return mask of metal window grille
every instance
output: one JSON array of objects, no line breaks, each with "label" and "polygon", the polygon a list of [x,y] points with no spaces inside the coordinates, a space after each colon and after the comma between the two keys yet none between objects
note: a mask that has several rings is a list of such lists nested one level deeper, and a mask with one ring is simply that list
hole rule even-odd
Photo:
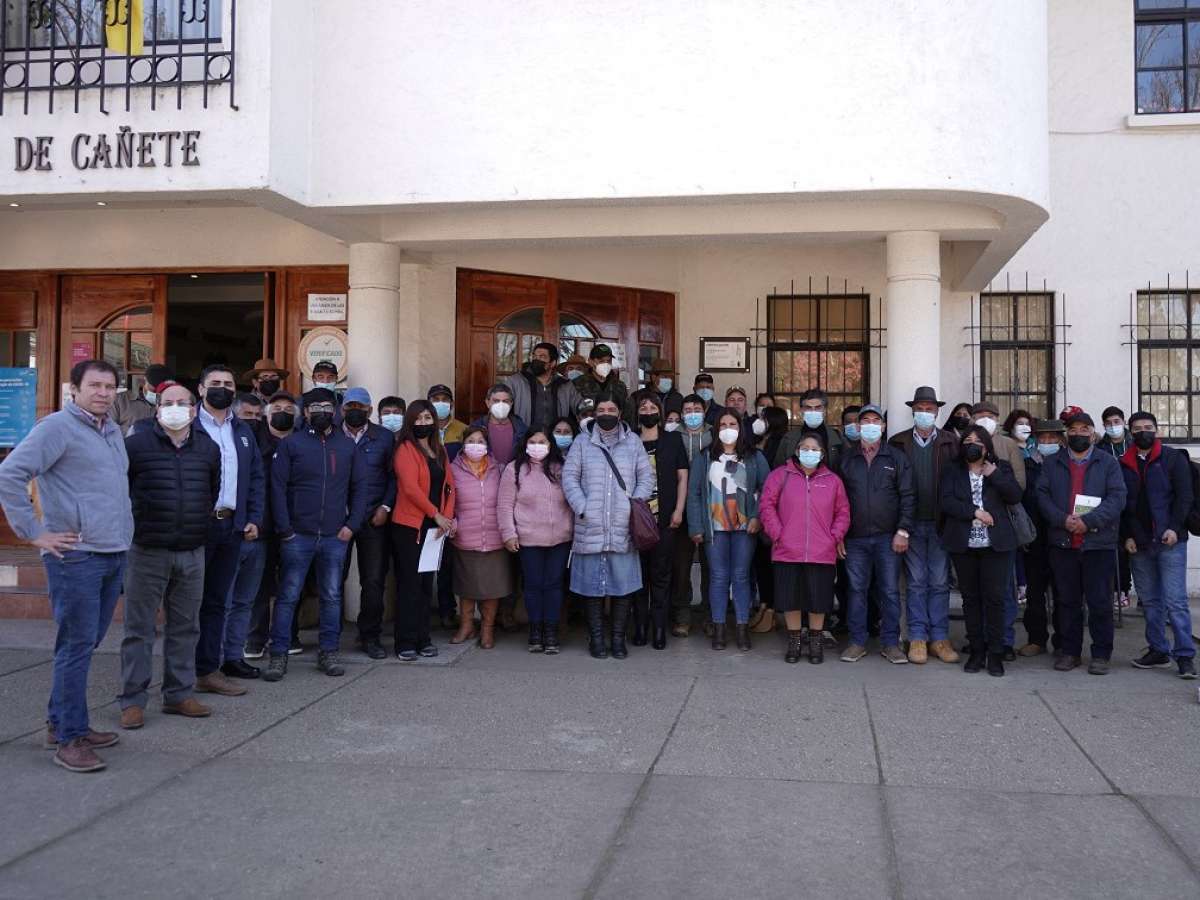
[{"label": "metal window grille", "polygon": [[979,397],[993,402],[1002,410],[1025,409],[1035,416],[1045,418],[1054,416],[1056,395],[1054,328],[1055,295],[1048,292],[1007,292],[1003,293],[984,293],[979,296]]},{"label": "metal window grille", "polygon": [[174,90],[176,108],[182,108],[184,87],[201,86],[204,107],[208,108],[210,94],[227,89],[230,107],[237,110],[235,90],[237,0],[141,0],[143,20],[140,24],[130,12],[138,8],[133,0],[0,0],[0,115],[17,111],[28,114],[35,99],[44,96],[48,112],[67,106],[79,113],[82,94],[96,92],[101,112],[109,112],[110,91],[124,96],[124,109],[130,112],[135,89],[149,88],[150,109],[156,109],[161,89]]},{"label": "metal window grille", "polygon": [[1178,441],[1194,441],[1200,439],[1200,291],[1189,286],[1187,279],[1182,287],[1171,287],[1168,279],[1166,287],[1158,288],[1149,285],[1130,296],[1130,346],[1131,394],[1136,397],[1136,407],[1153,413],[1158,421],[1159,435]]},{"label": "metal window grille", "polygon": [[1135,0],[1135,46],[1134,87],[1137,114],[1158,114],[1200,110],[1200,3],[1195,0]]}]

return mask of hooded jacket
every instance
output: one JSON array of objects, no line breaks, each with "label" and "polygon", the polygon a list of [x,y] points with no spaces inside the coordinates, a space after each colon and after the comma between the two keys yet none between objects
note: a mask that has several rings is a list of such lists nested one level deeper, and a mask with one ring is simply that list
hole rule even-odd
[{"label": "hooded jacket", "polygon": [[822,463],[810,477],[794,458],[772,472],[765,482],[760,499],[759,514],[765,531],[772,541],[771,557],[774,562],[836,564],[838,544],[844,539],[850,525],[850,509],[844,486],[840,478]]},{"label": "hooded jacket", "polygon": [[[655,475],[641,440],[623,421],[617,424],[618,439],[612,444],[603,444],[600,430],[593,421],[573,443],[564,465],[562,480],[564,496],[575,514],[573,549],[574,553],[629,552],[633,549],[629,535],[630,497],[647,500],[654,491]],[[626,491],[622,491],[602,450],[607,450],[625,482]]]},{"label": "hooded jacket", "polygon": [[[1169,447],[1156,439],[1144,463],[1140,464],[1137,447],[1131,444],[1120,460],[1127,494],[1121,522],[1121,538],[1134,538],[1140,552],[1160,545],[1165,530],[1173,530],[1181,543],[1188,539],[1186,520],[1193,503],[1190,462],[1186,452]],[[1145,517],[1150,519],[1151,527],[1146,528]]]},{"label": "hooded jacket", "polygon": [[[537,378],[530,369],[528,362],[518,372],[508,377],[504,382],[513,395],[513,414],[528,424],[533,421],[533,400],[534,384]],[[571,380],[555,372],[548,385],[552,395],[552,404],[554,417],[572,417],[579,398],[575,385]]]},{"label": "hooded jacket", "polygon": [[501,478],[501,466],[489,457],[487,466],[482,479],[473,471],[465,454],[460,453],[451,465],[455,490],[455,519],[458,527],[453,540],[454,547],[465,551],[488,552],[503,549],[503,542],[499,526],[497,501]]},{"label": "hooded jacket", "polygon": [[551,547],[572,540],[574,528],[574,513],[566,501],[562,486],[561,467],[554,482],[547,475],[545,462],[529,460],[528,466],[521,469],[519,487],[517,481],[517,461],[508,464],[502,473],[497,502],[499,525],[502,539],[506,541],[516,538],[522,547]]}]

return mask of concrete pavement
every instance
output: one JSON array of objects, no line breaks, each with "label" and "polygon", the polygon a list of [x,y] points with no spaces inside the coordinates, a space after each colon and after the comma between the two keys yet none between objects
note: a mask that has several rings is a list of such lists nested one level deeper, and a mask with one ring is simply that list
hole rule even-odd
[{"label": "concrete pavement", "polygon": [[[1055,674],[1048,657],[1014,663],[1003,680],[937,663],[895,668],[874,654],[858,664],[785,665],[780,635],[759,637],[751,654],[711,651],[702,637],[672,642],[664,652],[634,647],[628,660],[591,661],[577,629],[558,658],[527,654],[518,635],[504,635],[494,651],[443,647],[436,664],[373,663],[351,652],[346,678],[318,675],[313,652],[293,659],[289,676],[278,685],[254,684],[246,698],[202,698],[216,709],[208,721],[162,717],[152,701],[145,726],[102,754],[110,768],[96,775],[73,775],[54,766],[40,745],[52,636],[48,623],[4,622],[0,629],[0,898],[84,894],[95,897],[459,896],[466,897],[816,896],[865,897],[1200,896],[1200,711],[1196,686],[1164,670],[1134,671],[1127,661],[1141,649],[1140,619],[1120,631],[1112,675]],[[95,659],[92,682],[93,726],[115,729],[118,625]]]}]

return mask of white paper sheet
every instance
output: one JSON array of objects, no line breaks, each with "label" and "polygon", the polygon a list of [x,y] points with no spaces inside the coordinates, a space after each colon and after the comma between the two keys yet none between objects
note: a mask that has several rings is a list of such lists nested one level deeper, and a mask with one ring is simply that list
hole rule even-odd
[{"label": "white paper sheet", "polygon": [[439,571],[446,535],[438,529],[432,528],[427,531],[419,560],[418,569],[419,574]]}]

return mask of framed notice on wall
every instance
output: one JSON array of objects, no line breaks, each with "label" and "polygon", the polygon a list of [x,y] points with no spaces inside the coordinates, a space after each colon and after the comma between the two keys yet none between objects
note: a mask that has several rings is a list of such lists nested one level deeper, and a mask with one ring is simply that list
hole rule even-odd
[{"label": "framed notice on wall", "polygon": [[750,371],[750,339],[733,337],[701,337],[699,349],[699,368],[706,372],[730,372],[745,373]]}]

